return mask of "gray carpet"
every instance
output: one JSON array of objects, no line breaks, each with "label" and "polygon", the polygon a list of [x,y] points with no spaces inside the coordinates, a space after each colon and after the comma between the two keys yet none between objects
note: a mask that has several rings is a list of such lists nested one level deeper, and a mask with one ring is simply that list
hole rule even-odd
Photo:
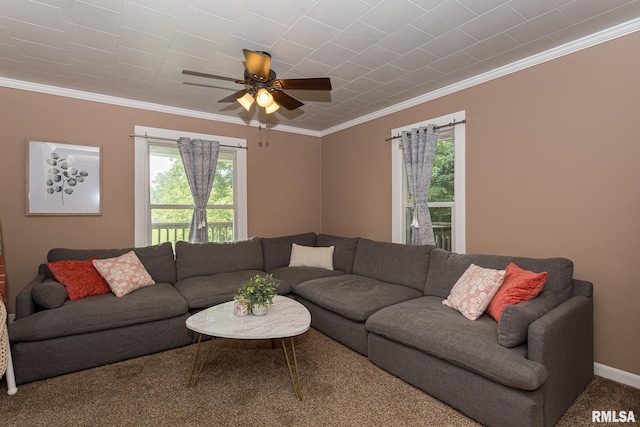
[{"label": "gray carpet", "polygon": [[[268,341],[217,340],[196,388],[188,389],[186,385],[194,351],[194,345],[127,361],[19,386],[17,395],[7,396],[4,380],[0,388],[0,424],[4,426],[163,426],[219,426],[255,425],[266,426],[473,426],[478,424],[457,411],[378,368],[365,358],[313,329],[296,340],[303,395],[303,401],[296,400],[280,345],[273,349]],[[596,377],[560,421],[561,426],[590,425],[592,410],[632,410],[640,417],[640,390]]]}]

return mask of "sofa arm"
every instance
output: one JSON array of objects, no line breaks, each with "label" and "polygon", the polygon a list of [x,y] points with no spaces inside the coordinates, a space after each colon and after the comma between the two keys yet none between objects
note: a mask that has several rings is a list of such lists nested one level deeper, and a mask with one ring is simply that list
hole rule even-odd
[{"label": "sofa arm", "polygon": [[35,303],[32,296],[32,292],[33,288],[36,284],[41,283],[46,279],[46,274],[40,274],[35,278],[20,291],[16,298],[15,315],[15,321],[35,313],[37,310]]},{"label": "sofa arm", "polygon": [[528,358],[544,365],[548,373],[548,378],[544,385],[544,425],[554,425],[591,380],[594,373],[593,312],[593,299],[586,296],[573,296],[530,325],[528,336]]}]

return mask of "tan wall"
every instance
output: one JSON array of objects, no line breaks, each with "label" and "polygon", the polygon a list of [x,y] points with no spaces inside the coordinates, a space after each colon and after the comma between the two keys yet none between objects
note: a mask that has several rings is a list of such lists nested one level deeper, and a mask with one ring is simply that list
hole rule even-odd
[{"label": "tan wall", "polygon": [[[38,265],[46,260],[47,251],[54,247],[95,248],[134,246],[134,144],[129,135],[137,125],[246,138],[248,142],[248,236],[269,236],[321,230],[320,166],[321,152],[320,138],[269,130],[269,147],[258,147],[258,130],[252,127],[216,122],[5,88],[0,88],[1,157],[0,176],[0,219],[2,223],[4,251],[8,283],[9,312],[14,312],[16,294],[36,275]],[[103,215],[80,217],[25,217],[25,159],[27,138],[51,140],[99,146],[103,146]]]},{"label": "tan wall", "polygon": [[640,58],[637,54],[640,43],[640,33],[635,33],[370,122],[323,137],[322,154],[322,232],[353,235],[386,240],[391,240],[391,159],[390,142],[384,142],[394,128],[466,109],[466,186],[467,252],[506,254],[539,257],[563,256],[574,260],[576,278],[593,281],[595,288],[595,356],[597,362],[640,375],[640,345],[638,309],[640,298],[640,278],[637,267],[640,256],[640,166],[640,149],[638,125],[640,110]]}]

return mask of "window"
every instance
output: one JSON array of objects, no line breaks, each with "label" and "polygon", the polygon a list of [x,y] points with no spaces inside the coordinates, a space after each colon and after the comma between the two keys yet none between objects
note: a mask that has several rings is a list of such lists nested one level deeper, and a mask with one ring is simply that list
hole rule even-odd
[{"label": "window", "polygon": [[[465,124],[441,128],[438,142],[429,196],[429,208],[433,225],[435,242],[437,247],[461,253],[465,252],[465,187],[464,182]],[[392,139],[392,197],[393,201],[392,214],[392,240],[397,243],[405,243],[410,241],[411,233],[410,225],[413,213],[413,202],[409,193],[400,138]],[[445,125],[454,121],[459,122],[465,120],[465,112],[456,113],[395,129],[391,133],[396,136],[405,130],[429,124]]]},{"label": "window", "polygon": [[141,246],[181,240],[188,241],[191,221],[194,205],[176,140],[181,137],[215,140],[220,142],[220,149],[214,182],[207,208],[207,217],[209,232],[209,242],[222,242],[245,239],[247,235],[246,204],[246,148],[246,141],[241,139],[135,126],[135,135],[150,135],[146,137],[135,137],[136,148],[135,245]]}]

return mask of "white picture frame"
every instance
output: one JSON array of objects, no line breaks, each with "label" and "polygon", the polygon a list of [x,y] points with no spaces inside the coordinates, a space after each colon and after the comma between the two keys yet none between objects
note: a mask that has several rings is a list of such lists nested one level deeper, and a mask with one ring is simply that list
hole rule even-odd
[{"label": "white picture frame", "polygon": [[31,216],[70,215],[102,215],[102,164],[101,147],[51,141],[27,140],[26,191],[26,215]]}]

